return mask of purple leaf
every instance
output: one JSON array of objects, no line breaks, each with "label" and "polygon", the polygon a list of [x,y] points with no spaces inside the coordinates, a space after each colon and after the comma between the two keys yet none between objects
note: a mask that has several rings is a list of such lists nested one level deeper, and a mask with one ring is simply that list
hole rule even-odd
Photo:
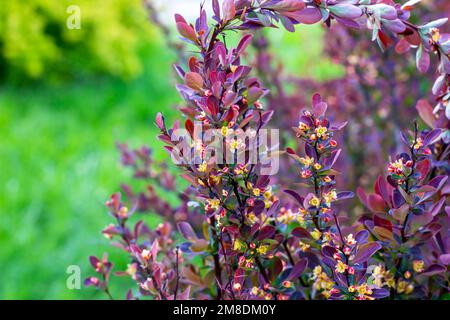
[{"label": "purple leaf", "polygon": [[177,225],[177,227],[182,236],[188,240],[195,240],[198,238],[193,229],[191,225],[187,222],[179,222]]},{"label": "purple leaf", "polygon": [[340,200],[346,199],[350,199],[354,197],[354,193],[350,191],[345,191],[341,192],[338,192],[337,195],[337,199]]},{"label": "purple leaf", "polygon": [[443,254],[439,256],[439,261],[444,265],[448,266],[450,263],[450,254]]},{"label": "purple leaf", "polygon": [[298,238],[302,238],[306,239],[310,238],[310,233],[305,229],[301,227],[295,227],[291,232],[292,235]]},{"label": "purple leaf", "polygon": [[[416,105],[416,108],[418,112],[420,117],[429,127],[434,128],[435,118],[435,116],[433,112],[433,108],[428,101],[424,100],[419,100]],[[437,93],[432,92],[436,95]]]},{"label": "purple leaf", "polygon": [[271,239],[275,233],[276,231],[275,227],[274,227],[270,225],[266,225],[260,230],[258,234],[257,239],[259,241],[266,239]]},{"label": "purple leaf", "polygon": [[369,232],[366,230],[362,230],[358,232],[357,232],[355,236],[355,241],[356,239],[357,243],[362,244],[366,243],[369,235]]},{"label": "purple leaf", "polygon": [[333,247],[327,245],[322,248],[322,254],[326,257],[333,258],[333,256],[337,251],[337,249]]},{"label": "purple leaf", "polygon": [[301,275],[307,267],[308,265],[308,260],[307,258],[303,258],[299,260],[292,269],[287,279],[287,280],[291,280],[300,277]]},{"label": "purple leaf", "polygon": [[328,106],[327,103],[323,102],[319,102],[321,103],[314,104],[312,107],[313,114],[317,117],[320,117],[325,114],[326,111]]},{"label": "purple leaf", "polygon": [[265,207],[265,205],[264,201],[260,200],[256,200],[254,204],[253,211],[255,215],[259,215],[260,214],[264,211]]},{"label": "purple leaf", "polygon": [[384,20],[383,22],[383,26],[390,31],[397,34],[403,33],[406,29],[406,25],[399,19],[394,19],[396,20]]},{"label": "purple leaf", "polygon": [[447,268],[445,266],[438,264],[432,264],[425,270],[424,271],[421,275],[430,276],[440,274],[446,272]]},{"label": "purple leaf", "polygon": [[158,112],[156,118],[156,123],[157,127],[161,130],[165,130],[164,118],[161,113],[162,112]]},{"label": "purple leaf", "polygon": [[314,24],[318,22],[322,19],[322,14],[319,8],[307,7],[302,10],[294,12],[287,12],[282,14],[297,21],[300,23],[309,24]]},{"label": "purple leaf", "polygon": [[94,256],[90,256],[89,258],[90,264],[91,264],[93,268],[97,268],[97,264],[101,261],[96,257]]},{"label": "purple leaf", "polygon": [[423,45],[420,45],[417,51],[416,56],[416,62],[417,68],[421,73],[425,73],[428,71],[430,64],[430,58],[429,53],[424,50]]},{"label": "purple leaf", "polygon": [[213,0],[212,3],[213,13],[214,11],[215,17],[218,19],[216,20],[220,20],[220,8],[219,1],[217,0]]},{"label": "purple leaf", "polygon": [[381,299],[389,296],[390,294],[390,292],[386,289],[379,288],[375,288],[371,290],[373,291],[372,292],[371,297],[372,297],[376,299]]},{"label": "purple leaf", "polygon": [[224,0],[222,3],[222,9],[223,17],[222,19],[224,23],[229,21],[229,20],[233,19],[236,14],[236,12],[234,0]]},{"label": "purple leaf", "polygon": [[432,179],[428,184],[429,185],[433,187],[438,190],[442,188],[442,187],[448,179],[448,176],[442,175],[441,175]]},{"label": "purple leaf", "polygon": [[298,203],[301,207],[303,204],[304,198],[299,195],[296,191],[290,190],[284,190],[284,192],[288,194],[294,198]]},{"label": "purple leaf", "polygon": [[236,54],[239,56],[246,48],[251,42],[253,37],[251,34],[247,34],[243,36],[238,45],[236,49]]},{"label": "purple leaf", "polygon": [[361,16],[362,14],[362,10],[358,7],[350,4],[342,3],[343,4],[338,4],[330,6],[328,8],[331,12],[333,14],[340,17],[348,19],[355,19]]},{"label": "purple leaf", "polygon": [[424,139],[423,144],[427,146],[433,144],[439,140],[442,133],[442,130],[439,128],[431,131],[426,135]]},{"label": "purple leaf", "polygon": [[352,261],[353,264],[362,263],[366,262],[373,254],[382,248],[382,246],[377,242],[371,242],[360,246],[355,256]]}]

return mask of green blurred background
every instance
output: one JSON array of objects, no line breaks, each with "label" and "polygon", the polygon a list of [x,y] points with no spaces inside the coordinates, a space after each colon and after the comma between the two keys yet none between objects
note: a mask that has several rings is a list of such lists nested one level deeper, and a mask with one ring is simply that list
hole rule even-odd
[{"label": "green blurred background", "polygon": [[[0,5],[0,269],[0,299],[74,299],[105,298],[93,289],[69,290],[66,286],[66,268],[70,265],[80,265],[83,278],[92,275],[87,256],[108,251],[117,271],[126,268],[126,257],[117,249],[111,249],[109,243],[99,232],[110,220],[103,204],[110,194],[118,190],[121,182],[132,183],[130,172],[121,168],[115,142],[126,142],[135,147],[146,144],[154,148],[157,157],[166,157],[155,137],[157,131],[153,123],[156,112],[162,111],[169,120],[179,117],[172,107],[181,102],[174,88],[175,79],[170,65],[176,61],[176,55],[167,45],[166,36],[148,18],[148,13],[140,0],[27,0],[7,0]],[[322,79],[338,76],[343,70],[327,61],[316,58],[321,55],[323,30],[319,27],[301,27],[294,35],[275,29],[268,34],[274,48],[284,47],[277,54],[285,62],[290,73]],[[73,3],[81,8],[81,29],[70,30],[66,27],[67,9]],[[186,8],[186,0],[170,0],[157,12],[173,32],[172,21],[167,18],[182,3]],[[112,278],[113,294],[120,297],[121,288],[131,285],[131,280]],[[187,1],[195,13],[200,0]],[[172,31],[171,40],[178,41]],[[147,216],[147,221],[152,222],[152,216]]]}]

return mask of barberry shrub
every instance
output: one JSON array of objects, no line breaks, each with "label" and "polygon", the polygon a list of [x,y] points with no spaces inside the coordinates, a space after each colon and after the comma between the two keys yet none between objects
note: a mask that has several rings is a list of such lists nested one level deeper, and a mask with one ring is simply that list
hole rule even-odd
[{"label": "barberry shrub", "polygon": [[[141,299],[148,296],[154,299],[276,299],[369,299],[444,298],[448,290],[449,238],[448,129],[449,69],[450,37],[437,29],[447,22],[443,19],[417,26],[408,20],[412,10],[419,1],[410,1],[402,5],[389,1],[366,1],[238,0],[212,1],[214,23],[210,24],[202,6],[196,24],[190,24],[180,15],[175,15],[176,27],[183,40],[195,47],[197,53],[182,65],[174,65],[182,82],[176,87],[186,104],[179,110],[187,117],[183,125],[176,121],[170,128],[161,113],[156,116],[156,124],[161,132],[159,137],[183,176],[191,185],[185,190],[177,190],[176,180],[164,164],[153,160],[150,148],[131,150],[125,145],[119,146],[124,164],[133,168],[137,179],[146,179],[150,186],[139,194],[126,185],[122,187],[134,209],[129,210],[117,192],[106,204],[115,222],[102,230],[104,234],[129,256],[130,262],[126,271],[116,272],[132,278],[138,285],[126,293],[126,299]],[[438,59],[438,77],[432,89],[438,98],[435,110],[428,105],[418,108],[421,118],[432,128],[419,130],[417,123],[411,132],[401,134],[405,151],[391,159],[386,169],[387,177],[381,176],[375,182],[374,193],[367,194],[362,187],[357,189],[359,199],[367,209],[355,219],[338,208],[340,204],[354,197],[353,191],[340,191],[339,178],[343,173],[335,169],[340,155],[347,151],[339,146],[339,131],[346,130],[347,122],[339,122],[320,94],[314,94],[308,107],[296,109],[299,119],[292,131],[298,147],[281,150],[276,143],[278,136],[269,130],[272,117],[277,110],[264,110],[264,104],[268,91],[243,62],[246,49],[252,41],[253,30],[280,25],[293,32],[296,24],[311,24],[321,22],[329,26],[336,23],[355,29],[366,27],[383,50],[395,44],[401,54],[416,47],[417,68],[424,73],[429,67],[431,53]],[[92,285],[110,295],[111,264],[106,255],[101,259],[91,256],[90,261],[98,275],[86,279],[86,285]],[[295,187],[285,188],[275,174],[279,168],[278,157],[289,158],[298,175],[289,177]],[[130,216],[145,211],[156,212],[165,220],[154,230],[141,221],[130,226]],[[180,203],[176,206],[159,198],[155,185],[179,196]],[[234,49],[220,37],[230,31],[243,31],[244,35]]]}]

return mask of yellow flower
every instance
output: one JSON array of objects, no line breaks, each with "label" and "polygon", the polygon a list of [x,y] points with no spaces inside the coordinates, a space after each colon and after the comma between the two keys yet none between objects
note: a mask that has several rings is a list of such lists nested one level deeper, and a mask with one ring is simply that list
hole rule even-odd
[{"label": "yellow flower", "polygon": [[305,243],[301,241],[300,240],[298,244],[300,248],[303,252],[307,252],[309,250],[310,246],[310,245]]},{"label": "yellow flower", "polygon": [[315,163],[314,165],[314,169],[319,170],[322,168],[321,164],[319,163]]},{"label": "yellow flower", "polygon": [[423,145],[422,139],[420,138],[418,138],[414,144],[413,146],[415,150],[416,150],[420,149]]},{"label": "yellow flower", "polygon": [[137,271],[137,267],[136,263],[131,263],[133,264],[128,264],[127,267],[126,273],[129,275],[134,279],[135,276]]},{"label": "yellow flower", "polygon": [[436,43],[437,42],[440,40],[441,36],[438,28],[432,28],[430,31],[432,39],[432,41]]},{"label": "yellow flower", "polygon": [[414,260],[413,263],[413,268],[415,272],[420,273],[424,271],[424,261],[422,260]]},{"label": "yellow flower", "polygon": [[352,245],[356,244],[356,240],[354,238],[353,234],[349,234],[345,239],[347,244],[351,246]]},{"label": "yellow flower", "polygon": [[307,167],[311,166],[314,162],[314,158],[309,158],[311,157],[306,156],[306,158],[301,157],[299,160],[300,163]]},{"label": "yellow flower", "polygon": [[330,177],[329,176],[325,176],[324,178],[323,176],[323,181],[326,183],[328,183],[332,181]]},{"label": "yellow flower", "polygon": [[390,272],[386,272],[385,275],[385,284],[390,288],[396,287],[395,286],[395,280],[394,276]]},{"label": "yellow flower", "polygon": [[240,283],[236,283],[233,285],[233,289],[237,291],[240,291],[242,287]]},{"label": "yellow flower", "polygon": [[320,265],[317,265],[313,270],[313,274],[315,278],[319,277],[322,272],[322,269]]},{"label": "yellow flower", "polygon": [[231,151],[233,151],[239,148],[242,144],[241,140],[237,139],[232,139],[229,143],[229,144]]},{"label": "yellow flower", "polygon": [[223,126],[221,129],[221,132],[222,136],[226,137],[228,135],[229,129],[227,126]]},{"label": "yellow flower", "polygon": [[327,205],[329,206],[333,201],[337,200],[337,194],[335,190],[332,190],[327,193],[323,195],[323,199],[324,198]]},{"label": "yellow flower", "polygon": [[307,131],[309,128],[309,126],[302,122],[299,122],[298,128],[303,131]]},{"label": "yellow flower", "polygon": [[315,131],[318,137],[320,138],[326,134],[327,132],[327,128],[322,126],[320,126],[316,128]]},{"label": "yellow flower", "polygon": [[316,227],[314,230],[315,231],[310,232],[310,233],[313,238],[313,239],[318,240],[320,239],[322,234],[321,233]]},{"label": "yellow flower", "polygon": [[269,246],[267,245],[262,245],[260,246],[256,249],[256,250],[258,254],[265,255],[267,252],[269,248]]},{"label": "yellow flower", "polygon": [[252,294],[254,295],[258,295],[260,291],[260,289],[258,287],[254,286],[251,291]]},{"label": "yellow flower", "polygon": [[411,294],[414,290],[414,288],[413,284],[409,283],[411,284],[408,284],[405,290],[406,295],[407,294]]},{"label": "yellow flower", "polygon": [[318,207],[320,206],[320,199],[318,199],[318,198],[314,196],[314,197],[309,200],[309,203],[311,206]]},{"label": "yellow flower", "polygon": [[350,286],[348,287],[348,291],[351,293],[355,292],[356,289],[355,286],[351,285],[353,286]]},{"label": "yellow flower", "polygon": [[237,239],[236,239],[234,243],[233,250],[236,251],[240,251],[245,249],[246,247],[245,242],[244,244],[241,240]]},{"label": "yellow flower", "polygon": [[261,190],[258,188],[254,188],[252,191],[254,196],[258,196],[256,197],[260,196]]},{"label": "yellow flower", "polygon": [[251,224],[253,225],[256,221],[256,215],[252,212],[248,214],[247,217]]},{"label": "yellow flower", "polygon": [[203,163],[198,166],[198,171],[201,172],[206,172],[207,168],[207,164],[204,160]]},{"label": "yellow flower", "polygon": [[270,199],[270,198],[272,195],[270,190],[266,190],[268,191],[265,191],[263,195],[265,199]]},{"label": "yellow flower", "polygon": [[369,290],[367,286],[365,283],[361,285],[356,288],[358,292],[359,295],[364,295],[368,293],[369,293],[370,288]]},{"label": "yellow flower", "polygon": [[207,204],[211,209],[216,210],[219,208],[220,204],[220,200],[218,199],[209,199],[208,201],[207,199]]},{"label": "yellow flower", "polygon": [[400,294],[405,292],[406,290],[407,284],[408,283],[402,280],[399,280],[397,284],[397,288],[396,289],[397,293],[401,293]]},{"label": "yellow flower", "polygon": [[346,264],[345,264],[340,260],[339,260],[335,267],[335,271],[339,273],[344,273],[348,267]]},{"label": "yellow flower", "polygon": [[214,182],[212,183],[217,184],[221,181],[221,177],[219,176],[214,175],[210,175],[211,182]]},{"label": "yellow flower", "polygon": [[151,256],[151,252],[149,250],[145,249],[143,251],[142,249],[141,256],[144,260],[149,260]]}]

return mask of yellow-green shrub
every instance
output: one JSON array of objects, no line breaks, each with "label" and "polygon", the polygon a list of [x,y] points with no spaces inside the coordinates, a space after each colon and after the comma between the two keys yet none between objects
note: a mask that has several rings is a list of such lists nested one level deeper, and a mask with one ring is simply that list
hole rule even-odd
[{"label": "yellow-green shrub", "polygon": [[[142,43],[147,43],[152,36],[152,32],[147,21],[147,15],[140,0],[7,0],[0,5],[0,59],[6,67],[6,72],[21,76],[39,78],[48,73],[56,73],[60,75],[69,75],[90,72],[104,72],[123,77],[129,77],[138,73],[141,67],[138,55],[138,51]],[[66,22],[70,15],[66,10],[71,4],[79,7],[81,11],[81,29],[68,29]]]}]

